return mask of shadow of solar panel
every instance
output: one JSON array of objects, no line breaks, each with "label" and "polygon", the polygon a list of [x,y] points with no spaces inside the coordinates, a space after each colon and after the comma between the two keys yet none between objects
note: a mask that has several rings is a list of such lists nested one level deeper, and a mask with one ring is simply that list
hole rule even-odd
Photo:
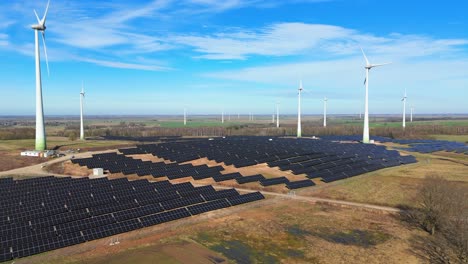
[{"label": "shadow of solar panel", "polygon": [[225,190],[221,190],[214,193],[206,193],[202,194],[203,198],[207,201],[217,200],[220,199],[234,196],[238,196],[240,194],[234,189],[227,189]]},{"label": "shadow of solar panel", "polygon": [[265,179],[265,177],[263,175],[259,174],[255,175],[247,176],[236,178],[236,182],[239,184],[243,184],[252,182],[256,182]]},{"label": "shadow of solar panel", "polygon": [[219,199],[221,200],[217,200],[206,202],[206,203],[189,206],[187,208],[191,215],[195,215],[214,210],[225,208],[230,206],[229,202],[225,199]]},{"label": "shadow of solar panel", "polygon": [[301,181],[297,181],[286,183],[286,187],[289,189],[295,189],[307,187],[313,186],[316,184],[310,180],[299,180]]},{"label": "shadow of solar panel", "polygon": [[191,215],[187,210],[186,208],[181,208],[170,211],[159,213],[139,218],[144,226],[146,227],[163,223],[183,218],[191,216]]},{"label": "shadow of solar panel", "polygon": [[236,196],[232,197],[228,197],[227,199],[232,206],[238,205],[263,199],[265,199],[265,197],[259,192],[252,192],[254,193],[250,193]]},{"label": "shadow of solar panel", "polygon": [[275,178],[264,179],[259,181],[262,186],[268,186],[280,184],[287,183],[290,181],[285,177],[277,177]]}]

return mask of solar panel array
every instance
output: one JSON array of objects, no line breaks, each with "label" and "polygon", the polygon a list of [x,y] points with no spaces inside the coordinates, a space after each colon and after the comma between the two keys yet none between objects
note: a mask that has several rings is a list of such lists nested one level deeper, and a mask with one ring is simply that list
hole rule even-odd
[{"label": "solar panel array", "polygon": [[125,178],[112,180],[105,178],[96,179],[78,178],[41,177],[24,180],[14,180],[10,178],[0,179],[0,262],[6,261],[89,241],[202,213],[253,201],[264,199],[263,195],[257,192],[241,195],[234,189],[217,191],[211,186],[194,187],[191,183],[172,184],[168,181],[152,182],[145,180],[129,181]]},{"label": "solar panel array", "polygon": [[[465,143],[458,142],[439,140],[433,140],[411,139],[391,139],[391,138],[375,136],[376,137],[372,137],[373,140],[385,143],[386,142],[390,142],[400,144],[409,145],[409,148],[400,148],[400,149],[413,152],[426,153],[430,153],[440,151],[452,152],[457,153],[468,155],[468,147]],[[327,140],[344,141],[358,141],[362,140],[362,136],[325,136],[320,138]]]},{"label": "solar panel array", "polygon": [[218,138],[214,140],[195,140],[187,142],[170,142],[155,144],[138,145],[135,149],[127,150],[133,153],[150,153],[156,156],[179,163],[206,157],[217,162],[223,162],[227,165],[232,165],[239,168],[259,164],[266,163],[271,167],[277,167],[281,170],[290,170],[295,174],[306,174],[308,178],[320,178],[325,182],[329,182],[350,177],[385,168],[417,162],[414,156],[400,156],[399,152],[394,150],[388,150],[383,146],[371,144],[361,144],[341,143],[325,140],[282,138],[252,137],[229,137],[224,139]]},{"label": "solar panel array", "polygon": [[[156,178],[166,177],[172,180],[187,177],[191,177],[196,180],[219,176],[220,178],[222,176],[221,171],[224,170],[222,166],[217,166],[209,167],[205,165],[194,166],[191,164],[166,163],[162,162],[143,161],[140,159],[134,159],[121,154],[113,153],[105,153],[103,154],[95,154],[90,158],[72,159],[72,163],[78,164],[81,166],[86,166],[89,168],[102,168],[112,173],[121,173],[125,175],[136,174],[139,176],[146,176],[151,175]],[[126,153],[135,152],[135,148],[128,150],[121,150]]]}]

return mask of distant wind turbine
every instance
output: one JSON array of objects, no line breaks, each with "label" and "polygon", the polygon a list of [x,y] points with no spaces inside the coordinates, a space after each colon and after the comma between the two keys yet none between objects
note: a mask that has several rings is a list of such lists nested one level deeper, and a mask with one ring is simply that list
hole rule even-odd
[{"label": "distant wind turbine", "polygon": [[224,110],[222,110],[222,122],[224,125]]},{"label": "distant wind turbine", "polygon": [[84,89],[84,85],[82,81],[82,88],[80,94],[80,140],[85,140],[84,133],[84,129],[83,112],[83,102],[85,95]]},{"label": "distant wind turbine", "polygon": [[366,68],[366,76],[364,82],[366,88],[365,91],[365,107],[364,120],[363,139],[363,143],[369,143],[369,121],[368,100],[368,93],[369,75],[369,71],[373,68],[389,64],[391,63],[377,64],[371,64],[367,58],[362,48],[361,49],[366,62],[365,70]]},{"label": "distant wind turbine", "polygon": [[298,138],[302,137],[301,124],[301,95],[303,88],[302,84],[302,80],[301,79],[300,84],[298,91],[298,111],[297,128],[297,136]]},{"label": "distant wind turbine", "polygon": [[35,53],[36,87],[36,124],[35,147],[36,150],[44,150],[47,148],[44,120],[43,102],[42,93],[41,71],[40,64],[39,36],[39,32],[41,32],[42,36],[48,74],[50,74],[48,63],[47,53],[45,40],[46,20],[50,2],[49,0],[44,14],[41,20],[35,10],[34,11],[35,15],[37,19],[38,24],[32,25],[32,29],[34,29],[35,33]]},{"label": "distant wind turbine", "polygon": [[184,118],[183,123],[184,121],[184,125],[185,127],[187,123],[186,112],[186,108],[184,108]]},{"label": "distant wind turbine", "polygon": [[326,127],[327,125],[327,102],[328,100],[325,96],[324,101],[324,115],[323,126]]},{"label": "distant wind turbine", "polygon": [[412,124],[413,120],[413,116],[414,106],[411,106],[410,113],[410,121]]},{"label": "distant wind turbine", "polygon": [[404,96],[401,101],[403,102],[403,111],[402,124],[403,130],[406,126],[406,102],[407,98],[406,87],[405,90]]},{"label": "distant wind turbine", "polygon": [[277,102],[276,107],[276,116],[277,114],[276,123],[276,127],[279,128],[279,102]]}]

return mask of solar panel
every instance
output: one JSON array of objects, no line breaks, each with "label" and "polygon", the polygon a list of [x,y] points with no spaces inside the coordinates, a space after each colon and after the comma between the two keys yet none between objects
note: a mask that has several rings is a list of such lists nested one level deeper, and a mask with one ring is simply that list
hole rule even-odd
[{"label": "solar panel", "polygon": [[256,182],[265,179],[265,177],[263,175],[259,174],[255,175],[247,176],[236,178],[237,183],[240,184],[250,183],[251,182]]},{"label": "solar panel", "polygon": [[210,201],[209,202],[201,204],[194,205],[187,207],[187,208],[191,215],[195,215],[219,209],[225,208],[230,206],[230,205],[226,199],[222,199],[218,200]]},{"label": "solar panel", "polygon": [[252,192],[254,193],[250,193],[237,196],[229,197],[227,199],[232,206],[238,205],[263,199],[265,199],[265,197],[259,192]]},{"label": "solar panel", "polygon": [[280,184],[287,183],[290,181],[285,177],[277,177],[275,178],[264,179],[259,181],[262,186],[268,186]]},{"label": "solar panel", "polygon": [[307,187],[313,186],[316,184],[313,181],[309,180],[302,180],[298,181],[295,181],[287,183],[286,182],[286,187],[289,189],[295,189]]}]

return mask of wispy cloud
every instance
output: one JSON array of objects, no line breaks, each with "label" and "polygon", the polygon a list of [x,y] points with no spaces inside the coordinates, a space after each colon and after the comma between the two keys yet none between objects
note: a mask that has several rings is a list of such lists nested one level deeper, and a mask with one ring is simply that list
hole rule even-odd
[{"label": "wispy cloud", "polygon": [[178,43],[193,47],[198,54],[197,58],[221,60],[228,59],[246,59],[250,56],[282,56],[314,54],[331,56],[355,54],[359,50],[359,46],[363,46],[369,51],[383,55],[401,57],[418,57],[432,55],[437,53],[452,52],[463,46],[468,44],[468,39],[435,39],[427,36],[392,34],[385,36],[374,36],[351,29],[330,25],[295,23],[278,23],[255,31],[250,31],[241,29],[235,32],[219,33],[208,36],[179,36],[172,38]]},{"label": "wispy cloud", "polygon": [[114,68],[127,69],[141,70],[150,71],[166,71],[171,69],[169,68],[163,67],[155,65],[149,65],[141,64],[129,63],[114,61],[99,60],[95,59],[86,58],[82,58],[78,60],[91,63],[98,65]]}]

